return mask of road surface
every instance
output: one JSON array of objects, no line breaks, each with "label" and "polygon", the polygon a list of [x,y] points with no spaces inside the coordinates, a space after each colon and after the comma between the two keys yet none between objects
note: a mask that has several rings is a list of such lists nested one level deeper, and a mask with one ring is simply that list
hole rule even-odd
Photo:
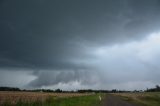
[{"label": "road surface", "polygon": [[110,94],[109,94],[104,98],[103,105],[101,106],[140,106],[138,105],[132,104],[128,102],[121,99],[120,97],[114,96]]}]

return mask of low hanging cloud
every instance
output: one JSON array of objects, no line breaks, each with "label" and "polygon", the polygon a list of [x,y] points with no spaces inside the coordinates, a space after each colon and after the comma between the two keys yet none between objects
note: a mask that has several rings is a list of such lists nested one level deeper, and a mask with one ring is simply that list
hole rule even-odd
[{"label": "low hanging cloud", "polygon": [[[159,58],[160,50],[156,48],[160,48],[160,33],[153,33],[148,36],[142,40],[130,42],[130,43],[121,44],[117,44],[112,46],[104,46],[96,48],[91,48],[88,52],[93,56],[89,59],[93,61],[90,61],[83,59],[83,62],[84,62],[89,65],[90,69],[95,69],[93,70],[69,70],[47,71],[49,72],[43,71],[35,72],[34,74],[37,78],[30,83],[29,86],[37,87],[48,86],[53,86],[61,84],[64,84],[66,87],[72,83],[80,84],[76,87],[88,87],[88,85],[92,88],[98,89],[100,87],[105,89],[106,88],[110,89],[114,87],[116,88],[123,89],[127,88],[132,89],[132,90],[137,88],[137,85],[139,85],[139,88],[145,89],[149,86],[153,86],[154,84],[159,83],[159,77],[160,73],[159,71],[160,67],[159,62],[160,64]],[[78,59],[77,63],[82,61],[82,60]]]},{"label": "low hanging cloud", "polygon": [[69,71],[65,70],[67,71],[57,70],[59,71],[39,71],[33,74],[37,77],[37,78],[31,82],[30,81],[29,86],[34,87],[44,87],[57,85],[61,83],[62,84],[66,84],[66,85],[68,84],[78,82],[76,83],[81,84],[78,86],[91,86],[95,84],[100,82],[99,79],[99,75],[98,77],[97,73],[85,70],[73,71]]},{"label": "low hanging cloud", "polygon": [[[159,41],[156,40],[159,39],[160,23],[160,0],[123,0],[119,1],[115,0],[81,0],[77,1],[73,0],[52,0],[48,1],[44,0],[29,0],[25,1],[17,0],[1,0],[0,5],[0,76],[0,86],[16,85],[22,87],[22,85],[26,87],[54,87],[58,86],[64,88],[72,89],[71,84],[76,90],[78,87],[87,88],[115,88],[113,87],[122,88],[129,86],[128,88],[143,88],[139,85],[144,82],[144,86],[148,84],[149,85],[157,84],[159,80],[158,76],[159,74]],[[18,77],[15,81],[16,74],[10,78],[14,72],[21,76],[26,76],[24,77]],[[25,83],[17,83],[18,79]],[[131,86],[132,81],[135,86]]]}]

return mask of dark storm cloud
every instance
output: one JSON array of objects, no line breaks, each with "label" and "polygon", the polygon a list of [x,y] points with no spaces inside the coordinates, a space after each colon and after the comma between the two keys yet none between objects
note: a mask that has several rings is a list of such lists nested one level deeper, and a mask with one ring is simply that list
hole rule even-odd
[{"label": "dark storm cloud", "polygon": [[126,39],[135,39],[144,33],[146,33],[151,30],[156,30],[152,25],[160,24],[155,20],[160,17],[156,15],[159,13],[159,6],[158,1],[134,1],[127,0],[117,1],[104,1],[102,0],[98,2],[94,0],[95,1],[77,1],[73,0],[67,1],[60,0],[50,1],[35,1],[22,1],[18,0],[14,1],[9,0],[1,2],[0,13],[1,14],[0,21],[0,30],[1,35],[0,48],[0,57],[4,58],[9,61],[1,61],[1,67],[15,66],[16,67],[31,67],[29,66],[40,68],[71,68],[75,66],[74,63],[70,63],[66,60],[74,56],[76,57],[82,55],[87,55],[79,50],[84,49],[79,47],[79,45],[75,45],[75,42],[79,42],[82,43],[86,42],[90,44],[98,44],[110,42],[112,43]]},{"label": "dark storm cloud", "polygon": [[[159,31],[160,26],[160,4],[159,0],[13,0],[1,0],[0,3],[0,68],[15,68],[39,70],[59,70],[58,75],[54,72],[50,75],[54,75],[54,81],[47,82],[53,77],[49,76],[47,80],[48,73],[46,76],[43,72],[38,72],[34,75],[38,77],[29,85],[35,86],[39,86],[53,84],[57,84],[58,82],[62,82],[66,83],[72,80],[83,79],[83,73],[76,72],[74,71],[84,69],[91,70],[97,66],[92,63],[95,57],[90,53],[91,49],[105,45],[111,46],[112,45],[136,40],[140,40],[152,32]],[[70,71],[63,72],[59,72],[59,71],[72,70],[71,74],[70,76]],[[60,73],[62,76],[57,78]]]}]

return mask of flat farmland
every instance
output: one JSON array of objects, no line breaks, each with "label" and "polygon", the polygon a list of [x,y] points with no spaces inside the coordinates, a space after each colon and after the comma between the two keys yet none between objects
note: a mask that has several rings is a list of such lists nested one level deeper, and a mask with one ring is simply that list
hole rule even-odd
[{"label": "flat farmland", "polygon": [[1,91],[0,94],[0,106],[11,106],[9,105],[18,106],[65,106],[69,104],[71,104],[68,106],[74,106],[82,104],[83,101],[84,105],[85,106],[91,106],[91,105],[99,103],[99,98],[98,100],[99,94],[83,93],[53,93],[35,92],[19,92],[5,91]]}]

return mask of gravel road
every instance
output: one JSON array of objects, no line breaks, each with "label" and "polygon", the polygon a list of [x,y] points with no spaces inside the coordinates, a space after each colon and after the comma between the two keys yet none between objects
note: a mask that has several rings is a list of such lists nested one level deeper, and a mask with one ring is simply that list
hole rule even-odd
[{"label": "gravel road", "polygon": [[120,97],[114,96],[110,94],[108,94],[105,98],[103,102],[103,105],[101,106],[140,106],[138,105],[132,104],[128,102],[121,99]]}]

